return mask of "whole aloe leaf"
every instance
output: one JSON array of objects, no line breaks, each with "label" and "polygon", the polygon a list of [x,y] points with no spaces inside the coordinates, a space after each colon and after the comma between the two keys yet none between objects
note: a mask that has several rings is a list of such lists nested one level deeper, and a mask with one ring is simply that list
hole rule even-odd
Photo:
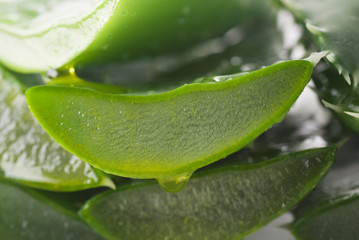
[{"label": "whole aloe leaf", "polygon": [[168,191],[178,191],[196,169],[218,160],[238,150],[247,144],[286,114],[309,80],[313,66],[311,62],[303,60],[283,62],[242,76],[211,77],[212,82],[188,84],[172,91],[151,95],[108,94],[91,90],[78,88],[41,86],[29,89],[26,94],[28,103],[35,116],[52,137],[68,150],[96,167],[113,174],[136,178],[156,178]]},{"label": "whole aloe leaf", "polygon": [[55,141],[53,141],[33,117],[27,105],[25,97],[23,93],[23,87],[17,78],[5,69],[0,66],[0,167],[1,177],[15,180],[24,184],[39,188],[61,191],[72,191],[101,186],[105,186],[114,187],[112,181],[101,172],[93,168],[89,165],[61,148]]},{"label": "whole aloe leaf", "polygon": [[74,213],[65,209],[41,195],[37,192],[0,179],[0,200],[2,203],[0,207],[0,233],[2,239],[31,240],[49,240],[64,239],[71,240],[84,239],[91,240],[103,239]]},{"label": "whole aloe leaf", "polygon": [[149,239],[187,239],[206,239],[211,240],[240,239],[262,226],[274,218],[285,212],[310,191],[324,175],[334,160],[335,148],[322,148],[309,150],[283,156],[256,164],[242,166],[235,162],[196,173],[188,186],[180,192],[172,194],[164,192],[152,181],[145,181],[132,184],[124,185],[116,191],[109,191],[99,195],[87,202],[81,211],[81,215],[91,226],[109,239]]},{"label": "whole aloe leaf", "polygon": [[344,1],[336,0],[281,0],[286,7],[305,25],[313,37],[319,50],[328,50],[331,52],[326,58],[336,67],[340,74],[343,74],[345,78],[349,83],[351,82],[350,78],[352,76],[354,85],[359,84],[359,45],[357,44],[359,37],[359,32],[358,28],[359,20],[359,2],[356,0],[348,0]]},{"label": "whole aloe leaf", "polygon": [[250,15],[260,1],[236,0],[227,0],[223,1],[211,0],[192,1],[142,0],[133,1],[129,0],[90,0],[69,0],[63,1],[55,0],[49,1],[37,0],[32,2],[27,1],[5,2],[0,3],[0,61],[8,67],[21,72],[44,72],[50,69],[55,69],[80,62],[85,63],[119,61],[166,51],[178,51],[197,42],[223,33]]},{"label": "whole aloe leaf", "polygon": [[179,53],[173,54],[165,54],[158,56],[148,57],[121,62],[117,62],[105,63],[87,66],[80,64],[76,65],[76,73],[85,79],[114,85],[127,86],[146,89],[151,88],[161,89],[175,86],[179,86],[193,81],[193,79],[205,76],[228,74],[232,74],[243,71],[253,71],[264,66],[268,66],[279,60],[285,60],[289,58],[288,52],[283,46],[282,32],[276,26],[276,17],[275,12],[268,1],[263,1],[260,7],[253,11],[252,16],[244,23],[234,27],[223,35],[200,43]]}]

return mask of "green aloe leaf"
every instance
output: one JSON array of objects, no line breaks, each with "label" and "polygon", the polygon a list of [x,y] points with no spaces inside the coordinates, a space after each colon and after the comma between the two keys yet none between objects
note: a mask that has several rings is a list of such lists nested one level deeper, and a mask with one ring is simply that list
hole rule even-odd
[{"label": "green aloe leaf", "polygon": [[340,74],[342,74],[349,83],[351,82],[350,77],[352,77],[356,86],[359,82],[359,44],[358,46],[359,32],[358,28],[359,20],[359,2],[356,0],[348,0],[344,1],[338,0],[281,0],[287,8],[291,10],[294,15],[305,25],[313,37],[317,46],[321,51],[328,50],[331,52],[327,57],[328,61],[335,65]]},{"label": "green aloe leaf", "polygon": [[74,213],[61,206],[41,195],[39,192],[16,185],[0,179],[0,200],[2,203],[0,207],[0,234],[2,239],[31,240],[49,240],[64,239],[71,240],[84,239],[88,240],[99,239],[103,239]]},{"label": "green aloe leaf", "polygon": [[32,115],[27,105],[25,96],[23,92],[23,86],[19,83],[17,78],[5,69],[0,66],[0,167],[1,177],[15,180],[24,184],[39,188],[61,191],[72,191],[101,186],[106,186],[113,187],[112,181],[102,173],[63,149],[54,141],[50,137]]},{"label": "green aloe leaf", "polygon": [[313,75],[314,82],[316,86],[316,90],[322,101],[325,106],[333,111],[338,118],[347,126],[358,133],[359,133],[359,88],[349,84],[344,81],[344,77],[340,75],[334,70],[323,64],[318,68],[323,70],[318,72]]},{"label": "green aloe leaf", "polygon": [[338,152],[337,160],[332,169],[319,185],[316,190],[297,207],[294,212],[296,218],[291,227],[292,232],[298,239],[305,240],[340,240],[344,239],[349,240],[353,240],[357,239],[359,232],[358,228],[355,227],[358,221],[359,197],[358,191],[359,187],[358,168],[359,168],[358,159],[359,152],[357,147],[359,142],[358,137],[354,137],[347,142]]},{"label": "green aloe leaf", "polygon": [[72,65],[78,63],[85,63],[119,61],[141,56],[146,56],[166,51],[178,51],[197,42],[222,34],[233,26],[249,17],[260,1],[238,0],[227,0],[223,1],[211,0],[192,1],[142,0],[90,0],[68,0],[64,1],[54,0],[50,1],[39,0],[31,2],[27,1],[5,2],[0,3],[0,58],[2,63],[8,67],[23,72],[43,72],[49,69],[56,69],[66,65]]},{"label": "green aloe leaf", "polygon": [[184,185],[195,170],[220,159],[240,149],[283,117],[297,98],[309,80],[313,66],[311,62],[304,60],[296,60],[278,64],[241,76],[218,76],[212,78],[212,82],[188,84],[172,91],[151,95],[141,95],[109,94],[86,89],[50,86],[41,86],[28,89],[26,96],[31,110],[40,123],[60,145],[97,168],[116,175],[135,178],[156,178],[168,191],[177,191]]},{"label": "green aloe leaf", "polygon": [[276,17],[275,12],[268,1],[264,1],[252,14],[252,17],[242,24],[236,26],[231,29],[222,36],[212,38],[176,54],[168,54],[152,57],[147,57],[124,62],[113,62],[87,66],[82,64],[76,65],[76,73],[85,79],[114,85],[149,88],[163,88],[168,86],[179,85],[190,82],[196,78],[214,75],[231,74],[243,71],[252,71],[260,68],[263,66],[268,66],[277,61],[284,60],[289,58],[288,49],[283,48],[284,43],[281,30],[276,27]]},{"label": "green aloe leaf", "polygon": [[[334,240],[340,240],[344,239],[349,240],[356,240],[358,237],[359,231],[356,224],[358,223],[359,196],[350,194],[350,195],[345,196],[340,200],[336,199],[331,202],[323,203],[321,206],[310,211],[304,216],[296,221],[292,226],[292,232],[299,240],[325,240],[329,239]],[[359,190],[357,186],[356,191]]]},{"label": "green aloe leaf", "polygon": [[236,161],[202,171],[195,174],[188,186],[178,193],[168,193],[164,191],[153,181],[144,181],[122,186],[115,191],[109,191],[99,195],[88,201],[80,212],[82,216],[91,226],[109,239],[149,239],[209,239],[213,240],[240,239],[262,226],[266,223],[285,212],[315,187],[319,180],[323,177],[335,158],[335,148],[323,148],[309,150],[286,155],[256,164],[248,165],[238,165]]}]

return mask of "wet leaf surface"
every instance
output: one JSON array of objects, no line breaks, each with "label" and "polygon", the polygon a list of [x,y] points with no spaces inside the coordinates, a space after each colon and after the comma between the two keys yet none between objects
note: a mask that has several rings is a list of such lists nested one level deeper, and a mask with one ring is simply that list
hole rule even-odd
[{"label": "wet leaf surface", "polygon": [[242,166],[237,163],[227,164],[200,171],[194,175],[187,187],[180,192],[171,194],[164,191],[153,181],[142,181],[121,186],[117,191],[108,191],[93,198],[81,209],[81,215],[92,227],[110,239],[212,239],[240,239],[262,226],[289,209],[312,189],[324,175],[334,160],[335,154],[335,148],[323,148],[299,152],[255,164]]},{"label": "wet leaf surface", "polygon": [[69,240],[86,239],[90,240],[104,239],[95,232],[74,213],[60,206],[43,196],[38,192],[0,179],[0,200],[2,203],[0,207],[0,233],[2,239],[31,240],[50,240],[63,239]]},{"label": "wet leaf surface", "polygon": [[36,87],[27,91],[27,100],[32,112],[52,137],[68,150],[91,164],[111,174],[136,178],[156,178],[169,191],[178,191],[196,169],[218,160],[240,149],[284,116],[307,84],[312,70],[312,63],[302,60],[296,60],[278,64],[241,76],[213,77],[214,83],[197,83],[185,85],[172,91],[150,95],[107,94],[86,89],[50,86]]},{"label": "wet leaf surface", "polygon": [[101,172],[93,168],[89,165],[61,148],[56,142],[51,139],[34,118],[27,105],[25,97],[23,93],[25,87],[19,83],[18,79],[4,68],[0,67],[0,164],[1,176],[7,178],[15,180],[24,184],[39,188],[61,191],[72,191],[102,186],[108,186],[113,187],[111,180]]}]

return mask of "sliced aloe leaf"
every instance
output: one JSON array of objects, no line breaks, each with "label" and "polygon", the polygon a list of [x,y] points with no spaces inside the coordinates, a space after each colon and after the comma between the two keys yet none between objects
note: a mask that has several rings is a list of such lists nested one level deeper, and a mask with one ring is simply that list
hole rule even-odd
[{"label": "sliced aloe leaf", "polygon": [[333,0],[281,0],[287,8],[291,10],[294,15],[302,22],[303,22],[315,40],[317,47],[321,50],[328,50],[331,52],[327,57],[328,61],[332,63],[350,84],[350,77],[353,78],[354,85],[359,84],[359,45],[356,43],[359,38],[359,31],[357,27],[359,23],[359,2],[356,0],[345,0],[347,1]]},{"label": "sliced aloe leaf", "polygon": [[136,178],[156,178],[169,191],[178,191],[196,169],[218,160],[240,149],[272,125],[288,111],[309,80],[313,66],[311,62],[303,60],[283,62],[242,76],[213,77],[215,83],[197,83],[185,85],[175,90],[159,94],[145,95],[106,94],[101,92],[78,88],[42,86],[32,88],[27,91],[27,100],[31,110],[40,123],[56,141],[65,148],[90,164],[107,172],[117,175]]},{"label": "sliced aloe leaf", "polygon": [[69,239],[67,240],[84,239],[104,239],[92,229],[75,214],[69,211],[46,198],[37,192],[2,180],[0,180],[0,200],[2,203],[0,207],[0,233],[2,239],[30,240]]},{"label": "sliced aloe leaf", "polygon": [[324,175],[334,160],[335,150],[331,148],[309,150],[287,155],[257,164],[242,166],[235,162],[221,167],[211,168],[195,174],[186,188],[180,192],[172,194],[164,191],[153,181],[144,181],[134,184],[124,185],[116,191],[108,191],[93,198],[86,203],[80,213],[85,220],[96,230],[110,239],[232,239],[240,239],[262,226],[266,223],[285,212],[310,191]]},{"label": "sliced aloe leaf", "polygon": [[357,239],[359,232],[355,226],[358,220],[359,194],[358,196],[359,182],[358,173],[359,165],[357,159],[359,152],[357,147],[359,142],[358,137],[354,137],[347,142],[338,152],[337,160],[329,174],[323,180],[316,190],[296,208],[294,212],[296,217],[295,221],[291,227],[292,232],[301,240],[325,240],[329,239],[338,240],[345,239],[352,240]]},{"label": "sliced aloe leaf", "polygon": [[72,191],[101,186],[106,186],[113,187],[112,181],[101,172],[93,168],[89,165],[61,148],[55,141],[53,141],[33,117],[27,105],[25,97],[23,93],[23,87],[11,73],[0,67],[0,167],[1,177],[9,178],[30,186],[46,189],[60,191]]},{"label": "sliced aloe leaf", "polygon": [[318,68],[323,70],[313,75],[313,78],[316,86],[317,92],[325,106],[333,111],[338,118],[346,125],[359,134],[359,87],[351,85],[344,81],[344,77],[335,72],[335,70],[331,69],[324,65],[322,65]]},{"label": "sliced aloe leaf", "polygon": [[74,1],[70,0],[62,1],[57,0],[49,1],[38,0],[34,1],[1,2],[0,7],[0,39],[2,43],[0,47],[0,56],[1,62],[10,68],[23,72],[43,72],[49,69],[56,69],[68,64],[116,61],[174,50],[178,51],[199,41],[221,34],[230,28],[248,17],[261,1],[233,0],[218,1],[214,0],[191,1],[141,0],[134,1],[130,0],[80,0]]}]

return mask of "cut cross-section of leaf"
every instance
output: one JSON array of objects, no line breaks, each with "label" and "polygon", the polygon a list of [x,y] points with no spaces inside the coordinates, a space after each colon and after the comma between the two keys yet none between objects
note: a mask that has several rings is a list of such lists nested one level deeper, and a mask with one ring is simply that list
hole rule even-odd
[{"label": "cut cross-section of leaf", "polygon": [[28,107],[21,85],[16,77],[0,66],[0,172],[0,176],[18,181],[24,184],[39,188],[60,191],[74,191],[94,187],[105,186],[114,187],[111,179],[101,172],[66,151],[62,148],[53,140],[49,136],[37,122],[32,115]]},{"label": "cut cross-section of leaf", "polygon": [[177,193],[168,193],[164,191],[153,181],[149,180],[121,186],[115,191],[109,191],[99,195],[88,201],[80,212],[82,217],[95,229],[109,239],[144,240],[170,239],[185,240],[198,239],[219,240],[240,239],[259,228],[288,210],[316,186],[318,182],[325,174],[335,159],[335,148],[323,148],[309,150],[286,155],[256,164],[240,166],[235,162],[229,163],[225,161],[225,165],[209,168],[195,174],[186,188]]},{"label": "cut cross-section of leaf", "polygon": [[162,185],[173,186],[183,184],[195,170],[227,156],[243,147],[283,117],[300,94],[309,80],[313,66],[311,62],[304,60],[297,60],[280,63],[242,76],[213,77],[213,83],[196,83],[185,85],[172,91],[150,95],[108,94],[88,89],[53,86],[40,86],[29,89],[26,94],[30,109],[43,127],[61,146],[92,165],[106,172],[122,176],[136,178],[157,178]]},{"label": "cut cross-section of leaf", "polygon": [[251,15],[261,1],[235,0],[199,0],[195,1],[189,0],[176,1],[158,0],[65,0],[56,0],[48,1],[38,0],[30,1],[0,2],[0,61],[8,67],[21,72],[44,72],[50,69],[56,69],[69,64],[120,61],[141,56],[147,56],[167,51],[178,51],[197,42],[222,34]]}]

